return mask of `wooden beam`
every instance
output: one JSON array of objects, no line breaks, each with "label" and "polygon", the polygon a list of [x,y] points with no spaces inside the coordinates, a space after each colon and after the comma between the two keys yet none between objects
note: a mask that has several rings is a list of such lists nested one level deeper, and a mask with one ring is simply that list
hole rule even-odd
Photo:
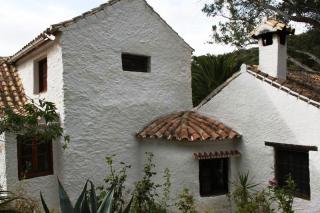
[{"label": "wooden beam", "polygon": [[269,142],[265,141],[265,145],[267,146],[271,146],[275,148],[285,149],[297,151],[318,151],[318,147],[316,146],[297,145],[295,144],[286,144],[273,142]]}]

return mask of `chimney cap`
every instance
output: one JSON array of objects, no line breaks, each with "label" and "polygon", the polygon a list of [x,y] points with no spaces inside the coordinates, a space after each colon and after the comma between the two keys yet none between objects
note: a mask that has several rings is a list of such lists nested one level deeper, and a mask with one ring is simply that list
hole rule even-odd
[{"label": "chimney cap", "polygon": [[290,34],[294,34],[295,33],[295,29],[290,27],[290,26],[277,20],[273,18],[264,17],[262,20],[261,24],[256,27],[250,34],[251,37],[255,39],[258,39],[262,35],[268,33],[283,33],[283,32],[288,35]]}]

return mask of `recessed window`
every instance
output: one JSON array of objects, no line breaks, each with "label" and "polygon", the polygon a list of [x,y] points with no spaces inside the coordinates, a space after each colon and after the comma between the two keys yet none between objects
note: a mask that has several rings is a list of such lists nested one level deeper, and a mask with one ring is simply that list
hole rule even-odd
[{"label": "recessed window", "polygon": [[281,186],[285,186],[287,181],[290,175],[296,185],[296,189],[295,194],[298,197],[306,199],[310,199],[310,187],[309,164],[309,155],[308,151],[302,150],[301,151],[295,150],[288,150],[280,148],[275,148],[275,173],[276,179],[280,187]]},{"label": "recessed window", "polygon": [[42,93],[47,91],[47,58],[45,58],[35,63],[35,71],[34,80],[35,84],[34,86],[34,90],[36,94],[38,93]]},{"label": "recessed window", "polygon": [[18,136],[17,140],[18,140],[17,146],[18,154],[18,176],[20,180],[25,179],[42,176],[53,174],[52,146],[52,142],[39,141],[29,138],[22,136]]},{"label": "recessed window", "polygon": [[267,33],[263,35],[262,36],[262,42],[263,46],[265,46],[272,45],[273,43],[273,34],[271,33]]},{"label": "recessed window", "polygon": [[200,191],[200,195],[205,197],[208,196],[220,195],[228,193],[228,158],[222,158],[220,159],[211,159],[199,160],[199,169]]},{"label": "recessed window", "polygon": [[148,56],[137,55],[125,53],[122,53],[122,68],[124,71],[141,72],[150,72],[150,57]]}]

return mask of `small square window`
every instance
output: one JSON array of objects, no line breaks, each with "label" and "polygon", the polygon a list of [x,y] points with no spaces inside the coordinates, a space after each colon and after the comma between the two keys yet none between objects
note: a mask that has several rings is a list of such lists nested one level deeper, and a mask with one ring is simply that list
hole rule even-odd
[{"label": "small square window", "polygon": [[123,71],[142,72],[150,72],[150,57],[148,56],[137,55],[125,53],[122,53],[122,67]]},{"label": "small square window", "polygon": [[286,185],[286,181],[290,175],[296,185],[295,196],[306,199],[310,199],[310,187],[309,164],[309,154],[307,151],[289,150],[279,148],[275,148],[275,173],[276,179],[279,185],[282,186]]},{"label": "small square window", "polygon": [[52,141],[37,141],[33,139],[22,136],[17,136],[18,164],[18,176],[20,180],[53,174],[53,168],[52,147]]},{"label": "small square window", "polygon": [[269,33],[262,35],[262,42],[263,46],[268,46],[273,44],[273,35],[272,33]]},{"label": "small square window", "polygon": [[204,197],[218,195],[222,195],[228,193],[228,158],[222,158],[220,159],[211,159],[199,160],[199,169],[200,191],[200,195]]},{"label": "small square window", "polygon": [[34,80],[34,90],[36,94],[46,92],[47,90],[47,58],[45,58],[35,63]]}]

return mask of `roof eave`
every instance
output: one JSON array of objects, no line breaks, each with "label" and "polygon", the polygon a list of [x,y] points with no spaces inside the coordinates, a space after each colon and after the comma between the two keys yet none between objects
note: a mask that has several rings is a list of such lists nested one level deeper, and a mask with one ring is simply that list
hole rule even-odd
[{"label": "roof eave", "polygon": [[11,64],[16,62],[23,57],[34,50],[41,46],[45,43],[49,41],[53,41],[55,39],[50,36],[53,35],[59,30],[57,29],[53,30],[52,26],[44,31],[33,40],[26,45],[20,50],[12,56],[9,57],[7,61],[8,63],[12,63]]}]

